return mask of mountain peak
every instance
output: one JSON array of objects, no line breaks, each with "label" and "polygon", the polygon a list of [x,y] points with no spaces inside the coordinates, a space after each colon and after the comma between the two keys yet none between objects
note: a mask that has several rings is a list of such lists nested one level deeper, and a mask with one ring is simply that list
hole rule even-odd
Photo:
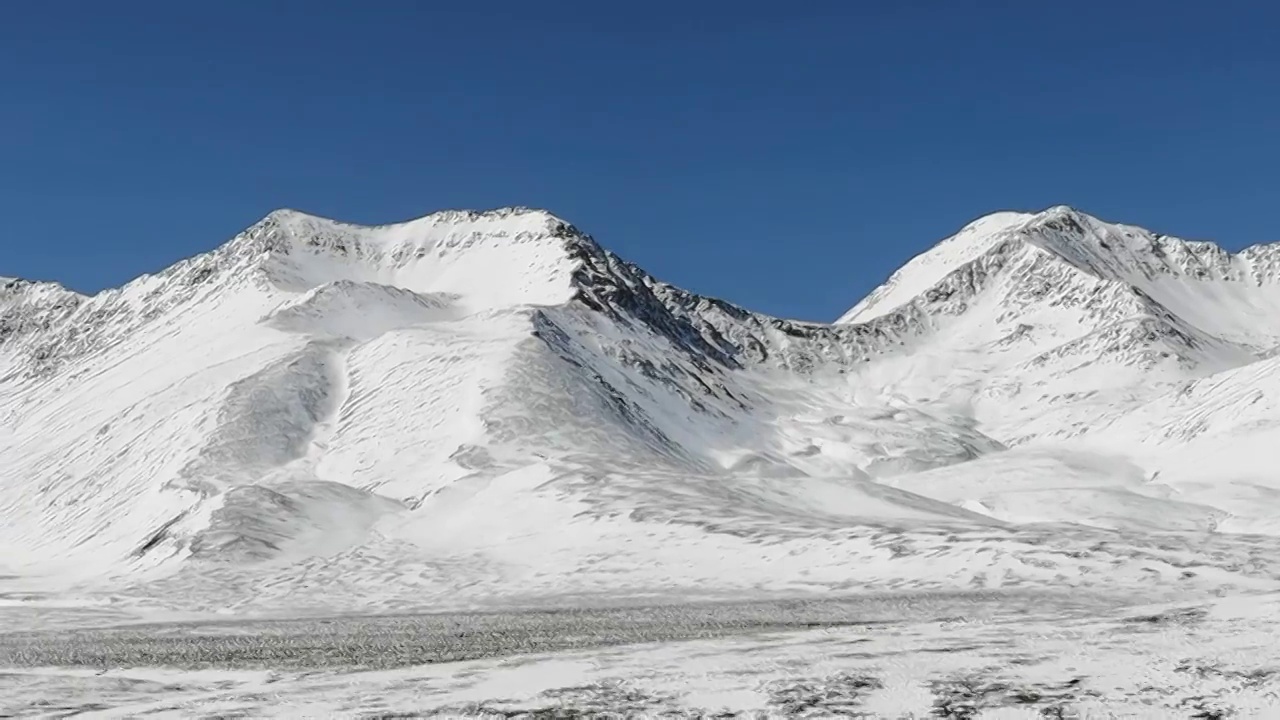
[{"label": "mountain peak", "polygon": [[1192,242],[1129,225],[1106,222],[1069,206],[1059,204],[1033,214],[1003,212],[982,217],[913,259],[836,322],[844,324],[865,323],[909,306],[925,307],[934,298],[947,298],[948,313],[970,308],[983,296],[1001,316],[1010,317],[1026,312],[1028,301],[1058,308],[1088,308],[1093,319],[1118,323],[1140,315],[1160,318],[1177,317],[1181,331],[1212,344],[1221,341],[1238,348],[1227,353],[1234,356],[1273,346],[1280,338],[1280,265],[1280,246],[1256,246],[1236,255],[1211,242]]},{"label": "mountain peak", "polygon": [[1131,284],[1131,276],[1184,275],[1228,278],[1251,275],[1250,270],[1268,264],[1268,246],[1258,246],[1236,256],[1211,242],[1191,242],[1152,232],[1141,227],[1106,222],[1068,205],[1055,205],[1034,213],[1003,211],[983,216],[906,263],[882,285],[838,319],[837,323],[864,322],[891,312],[927,292],[958,270],[1008,243],[1035,248],[1082,272],[1106,280]]},{"label": "mountain peak", "polygon": [[1048,216],[1049,210],[1039,214],[1011,211],[1000,211],[983,216],[965,225],[958,232],[913,258],[891,275],[888,280],[837,320],[838,324],[867,321],[889,313],[930,289],[956,269],[977,259],[1002,241],[1012,236],[1032,221]]},{"label": "mountain peak", "polygon": [[14,277],[0,276],[0,301],[12,300],[21,297],[28,297],[73,296],[80,297],[79,293],[69,290],[59,283],[48,281],[37,281]]},{"label": "mountain peak", "polygon": [[1068,218],[1093,217],[1069,205],[1061,204],[1059,205],[1054,205],[1032,214],[1033,219],[1042,219],[1047,220]]},{"label": "mountain peak", "polygon": [[261,271],[272,284],[289,291],[303,291],[335,281],[367,282],[403,288],[415,292],[441,292],[457,295],[475,309],[506,306],[560,304],[573,295],[572,278],[578,264],[579,245],[595,244],[569,223],[545,210],[525,207],[506,207],[489,210],[448,210],[393,224],[365,225],[344,222],[291,209],[273,211],[218,252],[234,266]]},{"label": "mountain peak", "polygon": [[[330,233],[340,231],[368,234],[372,231],[383,231],[383,239],[392,240],[399,236],[430,228],[453,227],[481,230],[495,230],[510,235],[551,231],[571,225],[547,210],[522,206],[509,206],[485,210],[455,209],[439,211],[400,222],[372,224],[367,225],[339,220],[290,208],[283,208],[272,211],[255,225],[285,228],[297,234]],[[399,229],[400,233],[386,232]]]}]

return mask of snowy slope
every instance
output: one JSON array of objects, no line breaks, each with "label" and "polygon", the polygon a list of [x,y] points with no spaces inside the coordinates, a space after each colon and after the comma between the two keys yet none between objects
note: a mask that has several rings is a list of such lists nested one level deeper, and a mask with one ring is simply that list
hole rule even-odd
[{"label": "snowy slope", "polygon": [[[790,592],[822,588],[1001,586],[1068,582],[1101,587],[1268,587],[1277,577],[1235,533],[1274,533],[1280,490],[1267,454],[1279,432],[1280,247],[1260,246],[1236,254],[1057,208],[1038,213],[1000,213],[977,221],[908,264],[832,326],[774,319],[664,284],[607,251],[573,226],[540,210],[448,211],[397,225],[365,227],[279,210],[210,253],[90,298],[50,285],[0,280],[0,548],[0,588],[66,585],[207,607],[404,604],[574,593]],[[1215,559],[1191,577],[1181,571],[1193,548],[1214,548]]]}]

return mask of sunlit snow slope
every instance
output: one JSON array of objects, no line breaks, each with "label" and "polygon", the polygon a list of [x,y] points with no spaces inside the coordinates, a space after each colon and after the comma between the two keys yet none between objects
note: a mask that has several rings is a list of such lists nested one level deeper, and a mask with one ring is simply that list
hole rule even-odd
[{"label": "sunlit snow slope", "polygon": [[[82,586],[144,587],[156,595],[202,585],[198,603],[230,607],[275,597],[376,598],[402,604],[431,597],[717,590],[1118,583],[1134,578],[1265,586],[1278,576],[1239,569],[1231,534],[1280,532],[1280,454],[1280,246],[1258,246],[1233,256],[1212,244],[1183,241],[1056,207],[1037,214],[1000,213],[976,221],[908,264],[832,326],[774,319],[664,284],[606,251],[576,228],[542,211],[445,212],[393,226],[359,227],[288,211],[275,212],[221,248],[90,298],[47,284],[0,279],[0,579],[0,583],[80,582]],[[1221,568],[1187,575],[1165,533],[1224,542]],[[1132,552],[1107,556],[1097,538],[1122,538]]]}]

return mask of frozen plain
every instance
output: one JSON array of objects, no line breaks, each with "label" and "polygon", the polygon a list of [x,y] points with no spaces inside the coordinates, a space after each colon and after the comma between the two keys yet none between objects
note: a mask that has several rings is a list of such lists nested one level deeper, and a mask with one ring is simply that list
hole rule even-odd
[{"label": "frozen plain", "polygon": [[1270,717],[1278,705],[1274,622],[1278,584],[1280,374],[1280,248],[1262,245],[1237,254],[1056,208],[1033,214],[1001,213],[978,220],[910,263],[832,326],[772,319],[661,284],[550,214],[522,209],[442,213],[399,225],[365,229],[282,210],[213,252],[92,298],[48,284],[0,280],[0,665],[4,713],[23,715],[315,716],[760,714],[891,717]]}]

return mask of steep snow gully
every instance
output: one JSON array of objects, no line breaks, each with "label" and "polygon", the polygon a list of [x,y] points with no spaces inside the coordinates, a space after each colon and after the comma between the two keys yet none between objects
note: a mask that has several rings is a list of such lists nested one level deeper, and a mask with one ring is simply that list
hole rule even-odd
[{"label": "steep snow gully", "polygon": [[710,597],[747,590],[784,594],[832,590],[1075,587],[1155,595],[1276,587],[1279,569],[1267,551],[1280,526],[1280,245],[1255,246],[1237,254],[1056,207],[1036,214],[1000,213],[979,219],[909,263],[832,325],[775,319],[662,283],[542,210],[448,211],[397,225],[360,227],[289,211],[275,212],[218,249],[89,298],[49,283],[0,282],[0,594],[46,591],[193,610],[387,608],[515,602],[565,595]]}]

